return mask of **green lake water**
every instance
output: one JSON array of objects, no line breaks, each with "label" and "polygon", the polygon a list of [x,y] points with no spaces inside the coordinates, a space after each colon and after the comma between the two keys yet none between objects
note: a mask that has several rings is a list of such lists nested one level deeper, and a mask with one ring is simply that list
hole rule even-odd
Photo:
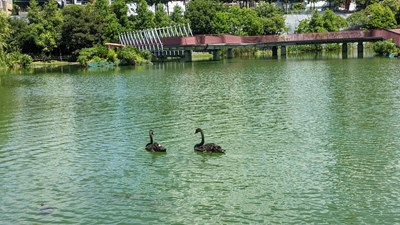
[{"label": "green lake water", "polygon": [[[400,224],[400,60],[383,58],[315,59],[310,58],[277,60],[259,58],[187,63],[173,62],[134,68],[124,68],[106,71],[84,71],[74,67],[33,70],[0,75],[0,224]],[[193,133],[198,126],[204,130],[206,142],[215,142],[227,150],[225,155],[198,154],[193,151],[193,146],[200,141],[200,135]],[[149,129],[154,129],[155,140],[167,148],[167,154],[153,154],[145,151]]]}]

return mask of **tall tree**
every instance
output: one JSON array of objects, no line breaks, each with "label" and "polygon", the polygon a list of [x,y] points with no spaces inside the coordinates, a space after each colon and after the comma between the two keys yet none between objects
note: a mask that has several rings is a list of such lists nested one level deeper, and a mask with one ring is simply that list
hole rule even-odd
[{"label": "tall tree", "polygon": [[42,47],[43,52],[49,54],[56,48],[59,46],[61,39],[61,31],[63,19],[61,13],[58,9],[58,3],[54,0],[50,0],[45,3],[42,11],[43,17],[41,18],[45,18],[42,23],[43,29],[36,40],[37,44]]},{"label": "tall tree", "polygon": [[153,28],[155,27],[155,22],[154,13],[148,9],[148,5],[146,1],[144,0],[139,0],[138,4],[137,2],[136,15],[131,17],[130,19],[133,21],[134,27],[136,30],[140,30],[144,29]]},{"label": "tall tree", "polygon": [[296,30],[296,33],[319,32],[331,32],[338,31],[343,28],[347,28],[349,26],[348,25],[347,21],[343,18],[334,14],[332,10],[327,10],[322,14],[315,12],[311,18],[312,19],[307,19],[300,21],[299,25]]},{"label": "tall tree", "polygon": [[2,12],[0,12],[0,65],[4,62],[5,50],[7,46],[7,40],[11,34],[10,24],[8,23],[8,19],[6,15]]},{"label": "tall tree", "polygon": [[263,18],[264,24],[264,34],[277,34],[285,32],[287,29],[285,23],[285,19],[283,15],[283,11],[275,4],[271,3],[261,3],[253,9],[257,12],[257,15],[261,18]]},{"label": "tall tree", "polygon": [[178,5],[176,5],[175,7],[174,5],[173,11],[170,16],[171,19],[173,23],[178,24],[182,24],[187,23],[187,21],[184,17],[184,15],[182,7]]},{"label": "tall tree", "polygon": [[29,54],[33,54],[35,55],[40,53],[40,48],[36,45],[35,40],[37,36],[37,34],[25,20],[22,20],[10,19],[9,22],[12,28],[12,33],[9,39],[8,38],[9,48],[13,51],[21,51],[22,53]]},{"label": "tall tree", "polygon": [[365,10],[368,20],[366,24],[366,29],[390,29],[395,28],[398,26],[397,25],[394,14],[390,9],[391,8],[382,5],[378,3],[374,3],[376,4],[369,5]]},{"label": "tall tree", "polygon": [[40,8],[35,0],[30,0],[30,4],[28,8],[28,15],[29,25],[34,35],[35,44],[39,47],[44,56],[49,56],[55,48],[57,48],[61,39],[61,28],[63,19],[61,14],[58,9],[58,3],[54,0],[50,0],[44,4],[43,9]]},{"label": "tall tree", "polygon": [[257,16],[256,12],[252,9],[246,8],[241,8],[238,6],[231,6],[224,12],[221,11],[217,12],[215,17],[212,23],[212,30],[216,33],[222,34],[245,35],[255,35],[262,34],[264,30],[263,29],[263,20]]},{"label": "tall tree", "polygon": [[129,20],[128,15],[128,8],[126,2],[126,0],[114,0],[114,1],[111,7],[112,7],[112,10],[122,27],[124,27],[124,30],[129,30],[133,29],[133,25],[131,21]]},{"label": "tall tree", "polygon": [[171,25],[171,20],[165,10],[165,8],[163,4],[159,3],[160,4],[157,4],[155,12],[155,23],[157,27],[163,27]]},{"label": "tall tree", "polygon": [[90,3],[83,6],[81,5],[68,5],[62,9],[62,13],[64,18],[64,23],[62,29],[62,49],[65,51],[64,54],[72,54],[73,56],[77,56],[80,49],[87,48],[91,47],[97,44],[102,44],[104,40],[103,39],[102,31],[104,30],[106,25],[103,18],[98,14],[93,4]]},{"label": "tall tree", "polygon": [[383,0],[381,4],[390,8],[393,13],[394,13],[397,24],[400,24],[400,0]]},{"label": "tall tree", "polygon": [[217,12],[221,11],[222,5],[219,1],[209,0],[192,0],[187,4],[187,8],[185,13],[185,17],[189,20],[192,30],[194,34],[209,34],[214,32],[210,29],[210,25]]}]

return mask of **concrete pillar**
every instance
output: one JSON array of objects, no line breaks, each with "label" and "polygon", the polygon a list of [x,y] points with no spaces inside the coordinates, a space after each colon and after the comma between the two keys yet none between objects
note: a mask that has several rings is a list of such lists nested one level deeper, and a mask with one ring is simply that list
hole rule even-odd
[{"label": "concrete pillar", "polygon": [[281,46],[281,58],[285,59],[286,57],[286,46]]},{"label": "concrete pillar", "polygon": [[233,49],[232,48],[228,48],[227,51],[227,58],[229,58],[229,59],[234,57]]},{"label": "concrete pillar", "polygon": [[347,43],[342,43],[342,58],[345,59],[349,56],[347,56],[348,54],[348,48]]},{"label": "concrete pillar", "polygon": [[187,62],[191,62],[192,60],[192,50],[184,50],[184,61]]},{"label": "concrete pillar", "polygon": [[273,46],[272,49],[272,56],[273,58],[277,58],[278,56],[278,50],[277,46]]},{"label": "concrete pillar", "polygon": [[221,60],[221,50],[217,49],[216,50],[212,50],[213,57],[213,61],[217,61]]},{"label": "concrete pillar", "polygon": [[357,47],[357,54],[358,58],[363,58],[363,51],[364,49],[363,42],[358,42]]}]

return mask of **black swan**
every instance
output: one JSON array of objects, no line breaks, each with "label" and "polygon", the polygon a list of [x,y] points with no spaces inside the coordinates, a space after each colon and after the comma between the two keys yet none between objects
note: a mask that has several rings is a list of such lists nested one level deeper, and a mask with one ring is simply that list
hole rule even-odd
[{"label": "black swan", "polygon": [[201,133],[201,141],[200,143],[195,145],[194,148],[194,150],[198,152],[213,153],[225,153],[225,150],[221,148],[222,147],[216,144],[212,143],[210,143],[204,144],[204,136],[203,132],[201,128],[197,128],[195,132],[195,134],[199,132]]},{"label": "black swan", "polygon": [[146,150],[152,152],[166,152],[166,148],[159,144],[155,142],[153,144],[153,137],[154,135],[153,130],[150,130],[149,132],[150,140],[150,144],[149,142],[146,146]]}]

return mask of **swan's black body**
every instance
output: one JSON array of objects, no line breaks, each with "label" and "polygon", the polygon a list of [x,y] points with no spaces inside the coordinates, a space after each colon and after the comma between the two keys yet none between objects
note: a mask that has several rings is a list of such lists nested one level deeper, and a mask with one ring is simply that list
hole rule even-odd
[{"label": "swan's black body", "polygon": [[154,135],[153,130],[150,130],[149,132],[150,140],[150,144],[149,142],[146,146],[146,150],[152,152],[166,152],[166,148],[159,144],[155,142],[153,144],[153,137]]},{"label": "swan's black body", "polygon": [[201,133],[201,141],[200,143],[195,145],[194,148],[194,150],[198,152],[211,153],[225,153],[225,150],[221,148],[222,147],[216,144],[212,143],[210,143],[204,144],[204,135],[202,129],[198,128],[197,128],[195,132],[196,133]]}]

